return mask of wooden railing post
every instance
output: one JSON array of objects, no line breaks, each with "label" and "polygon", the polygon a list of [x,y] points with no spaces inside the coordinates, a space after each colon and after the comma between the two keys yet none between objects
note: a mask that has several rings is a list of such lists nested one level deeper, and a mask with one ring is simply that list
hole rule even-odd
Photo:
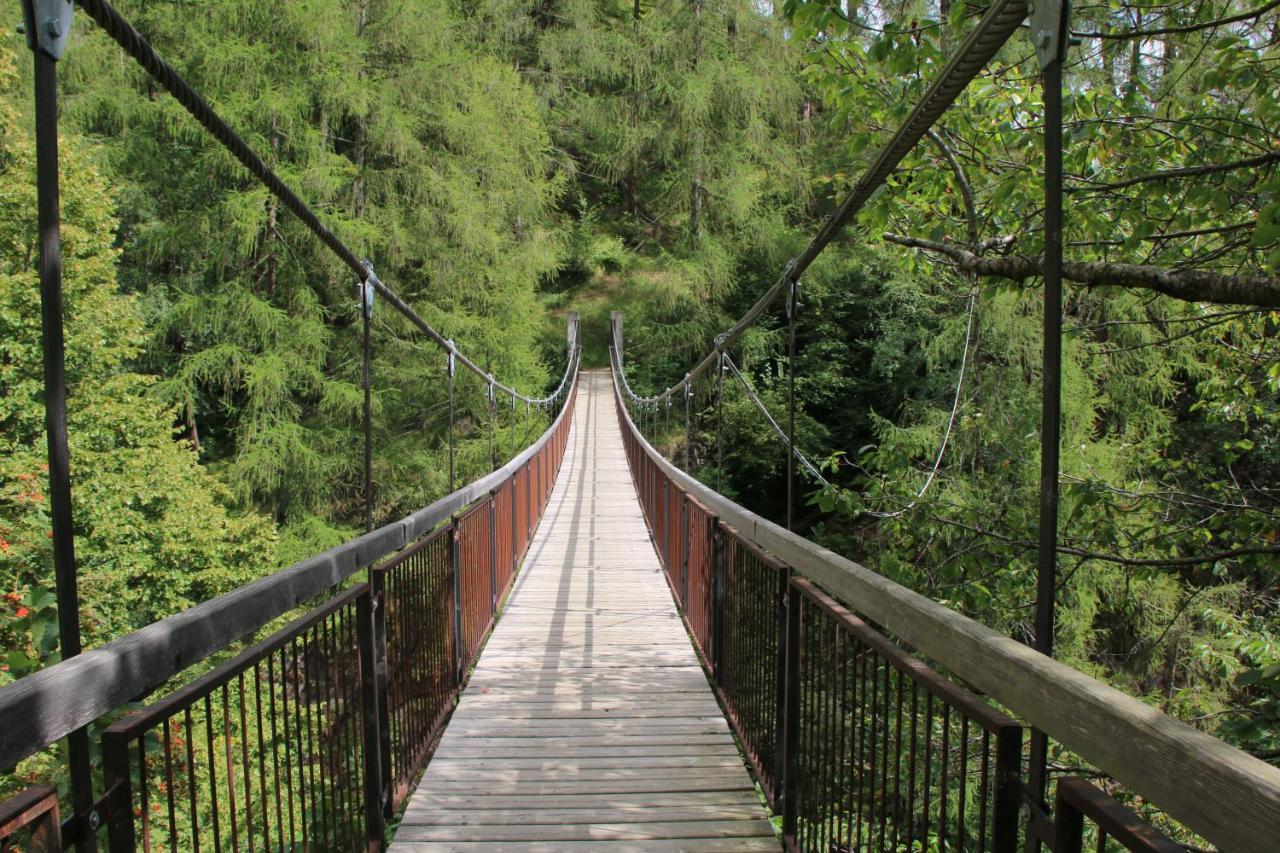
[{"label": "wooden railing post", "polygon": [[794,839],[796,834],[798,797],[797,793],[800,698],[800,679],[801,597],[796,590],[788,586],[786,595],[785,670],[785,698],[781,771],[782,805],[782,831],[785,840]]},{"label": "wooden railing post", "polygon": [[356,599],[357,634],[361,680],[364,785],[366,844],[367,851],[382,851],[385,847],[385,811],[389,804],[384,796],[382,761],[382,740],[379,707],[385,704],[385,692],[379,693],[379,675],[376,661],[374,615],[376,604],[370,588]]}]

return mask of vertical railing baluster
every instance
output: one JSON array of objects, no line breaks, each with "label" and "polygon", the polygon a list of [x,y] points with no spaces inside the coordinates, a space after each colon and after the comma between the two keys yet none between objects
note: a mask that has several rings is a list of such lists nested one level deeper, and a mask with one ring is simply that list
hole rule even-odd
[{"label": "vertical railing baluster", "polygon": [[385,845],[385,830],[384,815],[388,804],[384,795],[384,781],[386,774],[382,768],[383,744],[381,709],[385,707],[385,682],[381,677],[377,661],[375,611],[382,606],[374,599],[371,588],[356,599],[357,638],[361,679],[361,714],[364,782],[364,812],[366,849],[370,851],[382,850]]},{"label": "vertical railing baluster", "polygon": [[[42,326],[43,372],[51,531],[61,660],[66,660],[81,653],[81,636],[72,509],[67,414],[60,206],[60,176],[58,158],[58,109],[57,62],[71,25],[71,7],[68,3],[62,17],[43,22],[28,21],[28,43],[33,51],[39,248],[38,262]],[[84,823],[98,820],[93,811],[93,789],[88,727],[82,727],[67,735],[71,796],[76,817],[71,831],[78,851],[96,851],[95,828]]]},{"label": "vertical railing baluster", "polygon": [[713,673],[719,687],[723,689],[725,685],[725,625],[727,617],[725,610],[726,538],[718,518],[713,517],[710,521],[713,530],[712,539],[712,641]]},{"label": "vertical railing baluster", "polygon": [[[776,658],[775,684],[774,685],[776,708],[774,740],[773,772],[775,776],[775,788],[781,784],[780,774],[784,773],[787,704],[788,626],[788,596],[791,572],[788,568],[777,572],[777,599],[775,605]],[[777,806],[777,793],[775,789],[773,806]]]},{"label": "vertical railing baluster", "polygon": [[104,785],[109,794],[107,833],[108,848],[111,853],[133,853],[136,847],[136,841],[132,800],[132,779],[129,750],[129,736],[125,732],[108,731],[103,733],[101,740]]},{"label": "vertical railing baluster", "polygon": [[457,516],[449,521],[448,543],[451,568],[453,600],[454,669],[458,684],[462,684],[467,657],[462,627],[462,573],[460,545],[457,524]]},{"label": "vertical railing baluster", "polygon": [[785,656],[786,660],[784,690],[785,694],[783,726],[783,742],[780,783],[782,790],[782,831],[785,839],[794,839],[797,828],[797,799],[800,693],[800,673],[801,595],[789,585],[785,597],[786,605]]},{"label": "vertical railing baluster", "polygon": [[488,501],[489,556],[489,571],[491,596],[490,607],[491,615],[496,614],[498,597],[497,572],[497,532],[496,509],[496,491],[490,491]]},{"label": "vertical railing baluster", "polygon": [[[992,853],[1013,853],[1017,850],[1019,834],[1023,730],[1021,726],[1012,725],[1002,728],[997,734],[996,739],[994,807],[992,821]],[[1060,847],[1056,853],[1063,853]]]},{"label": "vertical railing baluster", "polygon": [[392,770],[387,645],[387,622],[388,594],[386,588],[386,569],[370,567],[369,579],[373,637],[373,665],[376,678],[375,690],[376,708],[378,718],[380,785],[380,792],[384,817],[389,819],[393,812]]}]

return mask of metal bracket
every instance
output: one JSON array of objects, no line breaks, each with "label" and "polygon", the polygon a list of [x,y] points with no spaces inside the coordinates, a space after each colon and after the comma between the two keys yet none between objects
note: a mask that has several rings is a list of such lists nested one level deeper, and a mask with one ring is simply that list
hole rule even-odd
[{"label": "metal bracket", "polygon": [[24,19],[28,45],[33,51],[40,50],[55,60],[60,59],[70,34],[72,24],[73,6],[72,0],[24,0],[23,5]]},{"label": "metal bracket", "polygon": [[455,355],[456,353],[454,341],[452,339],[448,339],[446,343],[448,347],[447,364],[447,374],[449,377],[453,377],[455,372]]},{"label": "metal bracket", "polygon": [[799,301],[799,296],[801,284],[800,279],[791,279],[789,290],[790,290],[786,308],[788,318],[792,318],[793,306],[795,315],[798,316],[804,304]]},{"label": "metal bracket", "polygon": [[1029,21],[1031,38],[1042,70],[1065,59],[1068,42],[1068,29],[1067,25],[1070,15],[1070,0],[1035,0],[1030,5]]},{"label": "metal bracket", "polygon": [[376,285],[381,283],[377,276],[372,263],[366,259],[362,262],[367,272],[367,276],[365,280],[357,283],[357,288],[359,292],[360,306],[365,316],[371,319],[373,315],[374,303],[376,291]]},{"label": "metal bracket", "polygon": [[492,374],[488,374],[486,378],[488,383],[488,401],[491,407],[495,402],[495,388],[494,379]]}]

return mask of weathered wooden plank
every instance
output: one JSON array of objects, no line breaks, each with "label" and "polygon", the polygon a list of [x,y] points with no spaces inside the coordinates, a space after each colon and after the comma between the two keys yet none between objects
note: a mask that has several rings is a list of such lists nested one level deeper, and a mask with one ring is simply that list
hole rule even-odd
[{"label": "weathered wooden plank", "polygon": [[[567,794],[557,797],[554,807],[578,809],[603,808],[611,806],[633,808],[653,808],[699,804],[711,805],[740,804],[753,804],[759,807],[759,797],[754,790],[705,792],[641,792],[605,794],[597,792]],[[546,798],[536,794],[491,795],[478,802],[474,797],[453,793],[443,792],[427,799],[417,799],[410,804],[406,813],[415,809],[530,809],[548,806]]]},{"label": "weathered wooden plank", "polygon": [[[765,851],[776,852],[781,848],[776,839],[756,838],[713,839],[676,839],[641,841],[637,840],[610,842],[607,849],[612,853],[740,853],[761,853]],[[536,841],[498,842],[487,840],[462,842],[398,842],[392,846],[394,850],[406,853],[474,853],[479,850],[488,853],[552,853],[601,850],[601,842],[597,840],[540,842]]]},{"label": "weathered wooden plank", "polygon": [[[568,809],[549,807],[544,801],[539,808],[517,810],[511,809],[467,810],[456,808],[428,810],[410,810],[405,817],[411,824],[453,826],[562,824],[647,822],[653,819],[657,810],[648,806],[625,807],[606,805],[593,808]],[[666,821],[696,821],[761,820],[759,803],[745,804],[668,805],[659,812]]]},{"label": "weathered wooden plank", "polygon": [[507,841],[640,840],[704,838],[774,837],[773,827],[762,817],[755,820],[642,822],[620,823],[580,823],[553,825],[528,825],[518,826],[496,825],[476,826],[402,825],[397,835],[407,841],[459,841],[468,840]]}]

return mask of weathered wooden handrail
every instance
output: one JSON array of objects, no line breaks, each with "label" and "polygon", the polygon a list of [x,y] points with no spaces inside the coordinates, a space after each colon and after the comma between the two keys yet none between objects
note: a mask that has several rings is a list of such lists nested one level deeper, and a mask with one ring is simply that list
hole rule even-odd
[{"label": "weathered wooden handrail", "polygon": [[[184,669],[249,636],[273,620],[404,547],[496,489],[536,455],[553,436],[567,409],[563,408],[551,426],[536,442],[496,471],[465,486],[410,515],[308,559],[0,688],[0,768],[11,768],[21,760],[126,703],[138,700]],[[566,372],[571,375],[577,372],[580,349],[572,348]],[[576,340],[576,314],[568,320],[570,341]]]},{"label": "weathered wooden handrail", "polygon": [[[940,665],[1077,753],[1190,829],[1227,851],[1271,851],[1280,837],[1280,770],[1109,686],[748,511],[679,469],[647,442],[623,403],[619,413],[645,454],[663,474],[751,542]],[[617,400],[623,401],[615,354],[613,380]]]}]

